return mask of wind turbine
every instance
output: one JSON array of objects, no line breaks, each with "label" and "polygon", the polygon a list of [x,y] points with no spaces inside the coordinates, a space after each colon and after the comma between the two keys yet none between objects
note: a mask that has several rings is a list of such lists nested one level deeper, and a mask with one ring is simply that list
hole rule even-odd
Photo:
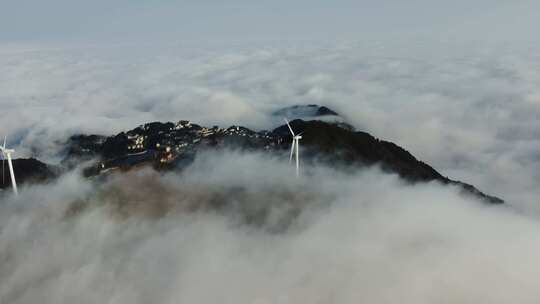
[{"label": "wind turbine", "polygon": [[5,168],[4,163],[6,158],[7,158],[10,174],[12,184],[12,188],[16,196],[17,194],[18,196],[18,191],[12,162],[12,158],[11,156],[15,151],[12,149],[7,149],[6,146],[7,137],[5,137],[3,146],[0,146],[0,151],[2,155],[2,160],[3,166],[2,170],[3,178],[5,178],[5,174],[4,170]]},{"label": "wind turbine", "polygon": [[295,134],[288,120],[285,117],[285,121],[293,137],[292,142],[290,157],[290,163],[292,162],[293,154],[295,155],[296,167],[296,176],[298,179],[299,175],[299,143],[300,139],[302,139],[301,133],[299,134]]}]

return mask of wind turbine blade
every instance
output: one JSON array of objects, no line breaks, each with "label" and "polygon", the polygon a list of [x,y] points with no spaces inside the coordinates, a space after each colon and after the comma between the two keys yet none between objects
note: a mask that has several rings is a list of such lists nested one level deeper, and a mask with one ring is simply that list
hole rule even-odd
[{"label": "wind turbine blade", "polygon": [[18,195],[18,191],[16,182],[14,170],[12,160],[11,153],[7,153],[8,165],[9,165],[11,181],[12,183],[12,188],[16,196]]},{"label": "wind turbine blade", "polygon": [[3,153],[3,150],[2,152],[2,185],[5,185],[5,157]]},{"label": "wind turbine blade", "polygon": [[299,141],[300,140],[296,139],[296,154],[295,152],[296,160],[296,176],[298,179],[299,175]]},{"label": "wind turbine blade", "polygon": [[295,134],[291,126],[290,125],[289,121],[285,118],[284,119],[289,129],[293,136],[294,138]]},{"label": "wind turbine blade", "polygon": [[293,139],[291,147],[290,157],[290,161],[288,162],[292,163],[292,160],[295,147],[295,140]]}]

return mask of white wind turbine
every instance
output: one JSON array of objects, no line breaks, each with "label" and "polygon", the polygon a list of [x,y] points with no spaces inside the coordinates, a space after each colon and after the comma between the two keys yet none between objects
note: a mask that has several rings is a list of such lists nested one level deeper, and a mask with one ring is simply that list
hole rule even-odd
[{"label": "white wind turbine", "polygon": [[301,133],[299,134],[295,134],[288,120],[285,117],[285,121],[293,137],[291,149],[290,158],[290,163],[292,162],[293,154],[295,155],[296,165],[296,177],[299,177],[299,143],[300,139],[302,139]]},{"label": "white wind turbine", "polygon": [[18,195],[18,191],[12,162],[12,158],[11,156],[15,151],[12,149],[7,149],[6,147],[6,143],[7,139],[5,136],[3,146],[0,146],[0,152],[2,155],[2,165],[3,183],[5,179],[5,159],[7,158],[9,168],[13,191],[14,191],[15,195]]}]

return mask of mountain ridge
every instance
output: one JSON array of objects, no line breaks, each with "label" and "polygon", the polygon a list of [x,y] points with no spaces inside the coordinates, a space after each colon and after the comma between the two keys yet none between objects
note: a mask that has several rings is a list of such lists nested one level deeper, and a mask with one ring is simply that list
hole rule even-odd
[{"label": "mountain ridge", "polygon": [[[15,160],[15,168],[20,183],[43,182],[57,177],[60,171],[72,169],[82,161],[98,160],[83,170],[85,176],[90,177],[118,170],[125,171],[139,166],[150,165],[159,170],[167,170],[180,169],[192,162],[199,151],[207,149],[226,149],[226,148],[282,154],[288,153],[292,139],[291,133],[286,125],[282,125],[271,131],[254,131],[241,126],[232,126],[225,129],[217,126],[205,127],[186,120],[175,122],[152,122],[141,125],[131,130],[111,136],[89,135],[80,134],[72,136],[66,140],[63,160],[59,169],[35,160]],[[302,145],[302,161],[307,164],[329,164],[342,170],[359,170],[366,167],[379,166],[384,172],[396,174],[405,181],[415,183],[436,181],[445,185],[453,185],[459,187],[464,194],[468,194],[492,204],[505,203],[502,199],[485,194],[472,185],[445,177],[432,167],[414,157],[411,153],[392,142],[379,139],[366,132],[354,130],[349,124],[341,121],[332,122],[317,120],[319,113],[326,115],[339,115],[329,108],[309,105],[305,108],[289,107],[283,111],[297,110],[303,113],[312,113],[312,120],[294,119],[290,123],[296,133],[303,133]],[[0,188],[8,188],[10,182],[8,177],[0,186]]]}]

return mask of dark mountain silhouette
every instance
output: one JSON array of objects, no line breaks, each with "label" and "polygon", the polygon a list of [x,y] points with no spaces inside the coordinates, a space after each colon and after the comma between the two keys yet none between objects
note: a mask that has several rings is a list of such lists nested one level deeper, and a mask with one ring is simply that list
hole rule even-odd
[{"label": "dark mountain silhouette", "polygon": [[308,105],[297,105],[284,108],[278,110],[273,113],[274,116],[282,117],[297,118],[313,118],[323,116],[332,116],[341,117],[338,113],[332,110],[327,107],[314,104]]},{"label": "dark mountain silhouette", "polygon": [[[93,176],[117,170],[124,171],[141,165],[150,165],[159,170],[178,170],[189,164],[200,150],[230,148],[251,151],[262,151],[285,154],[289,151],[292,138],[287,126],[283,125],[271,131],[255,131],[239,126],[232,126],[226,129],[216,127],[204,127],[184,120],[177,123],[166,123],[154,122],[142,125],[132,130],[109,137],[93,135],[77,135],[67,139],[63,166],[69,168],[83,160],[97,159],[97,163],[83,171],[86,176]],[[290,122],[296,133],[303,133],[302,148],[302,162],[314,164],[327,164],[342,170],[353,171],[364,167],[377,165],[386,172],[398,174],[404,180],[413,183],[437,181],[443,184],[459,186],[463,192],[490,203],[499,204],[504,200],[483,193],[471,185],[445,177],[427,164],[418,160],[406,150],[391,142],[380,140],[367,133],[356,131],[349,125],[343,122],[329,122],[297,119]],[[17,179],[22,183],[33,181],[44,181],[55,176],[54,170],[36,160],[18,160]],[[318,115],[338,115],[329,108],[313,105],[285,108],[276,115],[296,111]],[[2,187],[9,186],[3,183]]]},{"label": "dark mountain silhouette", "polygon": [[[59,172],[55,167],[45,164],[34,158],[28,159],[17,159],[13,160],[13,165],[16,175],[15,177],[18,184],[43,183],[52,180],[58,176]],[[9,172],[7,161],[5,163],[4,172],[0,178],[0,189],[4,189],[11,188],[11,178]]]},{"label": "dark mountain silhouette", "polygon": [[[413,183],[437,181],[446,184],[456,185],[462,188],[464,193],[471,194],[488,202],[497,204],[505,202],[498,198],[484,194],[473,186],[459,181],[455,181],[443,176],[428,164],[418,160],[410,153],[392,142],[380,140],[365,132],[357,132],[342,128],[338,125],[317,121],[309,121],[295,120],[290,123],[295,131],[303,134],[302,144],[305,149],[304,155],[309,159],[340,166],[345,169],[356,169],[360,166],[366,166],[379,165],[384,171],[397,174],[403,179]],[[286,143],[293,139],[287,126],[282,126],[274,130],[275,134],[284,138]]]}]

